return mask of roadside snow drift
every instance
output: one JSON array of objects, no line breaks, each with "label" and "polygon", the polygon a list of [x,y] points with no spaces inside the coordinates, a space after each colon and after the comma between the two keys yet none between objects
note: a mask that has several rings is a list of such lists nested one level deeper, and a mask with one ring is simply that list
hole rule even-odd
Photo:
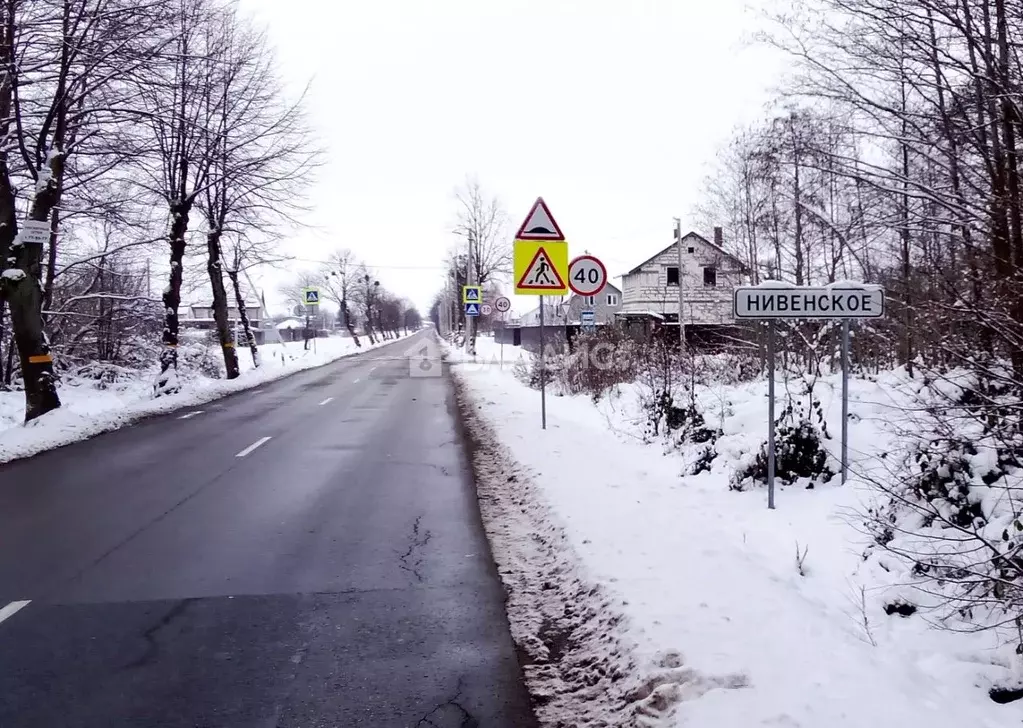
[{"label": "roadside snow drift", "polygon": [[[541,665],[526,665],[526,675],[544,725],[835,728],[994,728],[1020,722],[1019,703],[999,706],[987,697],[990,686],[1019,679],[1018,658],[991,634],[958,634],[932,629],[924,617],[887,616],[883,608],[903,576],[898,566],[863,557],[868,541],[859,516],[873,495],[863,482],[779,490],[776,511],[767,510],[764,490],[729,491],[731,473],[754,454],[766,436],[766,382],[701,389],[702,408],[723,431],[710,472],[686,476],[699,448],[666,453],[661,442],[643,442],[636,385],[623,385],[616,395],[595,405],[589,398],[548,395],[548,430],[540,430],[539,394],[514,379],[511,363],[521,352],[506,346],[504,370],[498,369],[494,343],[482,338],[475,362],[456,351],[450,357],[478,438],[501,443],[483,446],[490,459],[477,457],[481,503],[498,564],[509,591],[509,613],[517,643]],[[851,470],[855,477],[877,468],[906,420],[902,377],[897,373],[851,383]],[[839,379],[822,378],[818,391],[836,449],[840,420]],[[570,664],[557,667],[542,659],[561,644]],[[559,621],[550,618],[557,604],[566,615]],[[538,590],[529,573],[541,574]]]}]

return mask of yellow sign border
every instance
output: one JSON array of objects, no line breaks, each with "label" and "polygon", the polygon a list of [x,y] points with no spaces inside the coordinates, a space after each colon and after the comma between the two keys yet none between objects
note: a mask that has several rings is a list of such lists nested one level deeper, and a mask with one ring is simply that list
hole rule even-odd
[{"label": "yellow sign border", "polygon": [[[515,239],[514,244],[514,291],[516,295],[564,296],[569,293],[568,280],[569,254],[567,241],[537,240],[529,240]],[[545,250],[552,265],[557,272],[563,284],[563,288],[551,288],[540,291],[530,288],[520,288],[518,284],[526,274],[528,268],[541,248]]]},{"label": "yellow sign border", "polygon": [[[483,299],[483,293],[482,286],[478,284],[471,285],[464,285],[462,288],[462,304],[471,303],[482,305]],[[478,290],[479,294],[477,300],[467,300],[466,294],[469,288]]]}]

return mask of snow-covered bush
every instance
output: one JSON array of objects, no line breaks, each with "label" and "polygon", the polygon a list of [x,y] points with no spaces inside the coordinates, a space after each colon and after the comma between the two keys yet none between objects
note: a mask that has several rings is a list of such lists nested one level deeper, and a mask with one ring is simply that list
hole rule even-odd
[{"label": "snow-covered bush", "polygon": [[[820,401],[814,398],[810,381],[805,394],[808,401],[797,407],[790,400],[776,422],[775,437],[775,478],[783,484],[789,485],[800,482],[811,488],[832,478],[835,474],[829,463],[829,457],[823,443],[824,438],[829,437]],[[766,483],[768,475],[768,460],[767,443],[764,442],[752,462],[734,472],[730,488],[734,490],[745,490],[757,483]]]},{"label": "snow-covered bush", "polygon": [[905,564],[908,578],[928,608],[943,610],[943,618],[965,621],[974,629],[1023,620],[1023,437],[1020,430],[1021,391],[1009,381],[996,382],[987,376],[957,374],[931,379],[920,391],[920,411],[909,446],[900,454],[891,474],[871,479],[879,494],[878,502],[866,510],[866,524],[875,541],[867,554],[894,554]]}]

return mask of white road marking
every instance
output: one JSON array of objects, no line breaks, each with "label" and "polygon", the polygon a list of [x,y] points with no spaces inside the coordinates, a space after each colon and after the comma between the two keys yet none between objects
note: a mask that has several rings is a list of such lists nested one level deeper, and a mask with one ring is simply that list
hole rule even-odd
[{"label": "white road marking", "polygon": [[204,411],[196,411],[190,412],[184,415],[180,415],[178,419],[189,419],[193,417],[204,413]]},{"label": "white road marking", "polygon": [[0,610],[0,623],[1,623],[12,616],[25,607],[30,603],[30,600],[24,600],[22,601],[15,601],[8,604],[1,609]]},{"label": "white road marking", "polygon": [[369,373],[370,372],[374,371],[377,367],[375,364],[374,366],[369,369]]},{"label": "white road marking", "polygon": [[271,439],[269,435],[258,440],[254,443],[235,455],[240,458],[246,456]]},{"label": "white road marking", "polygon": [[353,385],[355,383],[357,383],[361,380],[358,378],[357,378],[353,381]]},{"label": "white road marking", "polygon": [[254,394],[263,392],[265,390],[261,389],[253,389],[255,390],[250,390],[250,393]]},{"label": "white road marking", "polygon": [[331,397],[327,397],[327,398],[320,402],[319,405],[322,406],[327,404],[333,400],[335,398]]}]

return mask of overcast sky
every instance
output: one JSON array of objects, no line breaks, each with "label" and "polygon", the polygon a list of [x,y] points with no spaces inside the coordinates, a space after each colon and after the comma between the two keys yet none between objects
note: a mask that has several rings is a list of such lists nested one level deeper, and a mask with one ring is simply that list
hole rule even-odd
[{"label": "overcast sky", "polygon": [[[443,256],[457,240],[450,232],[457,214],[452,192],[469,174],[478,178],[486,190],[500,198],[516,226],[539,194],[545,198],[569,241],[573,256],[586,250],[603,258],[613,278],[670,242],[673,215],[688,221],[714,154],[736,125],[754,119],[767,100],[778,66],[764,50],[748,48],[747,36],[757,23],[757,11],[741,0],[245,0],[242,5],[267,27],[290,86],[296,93],[309,81],[308,109],[328,158],[311,197],[310,229],[297,231],[292,249],[301,260],[320,261],[333,247],[349,247],[371,266],[385,286],[412,299],[424,312],[441,284]],[[273,274],[263,275],[269,303],[275,299]],[[515,303],[522,311],[531,304],[525,298]]]}]

